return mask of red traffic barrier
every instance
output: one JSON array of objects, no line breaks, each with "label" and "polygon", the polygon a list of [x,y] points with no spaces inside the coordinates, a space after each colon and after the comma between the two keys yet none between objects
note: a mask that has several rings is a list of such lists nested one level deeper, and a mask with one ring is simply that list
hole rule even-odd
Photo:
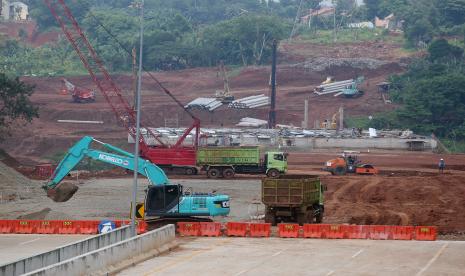
[{"label": "red traffic barrier", "polygon": [[279,237],[284,238],[298,238],[299,236],[300,227],[299,224],[286,224],[280,223],[282,224],[278,224],[278,231]]},{"label": "red traffic barrier", "polygon": [[79,232],[79,222],[75,221],[56,221],[52,223],[54,223],[58,229],[58,234],[78,234]]},{"label": "red traffic barrier", "polygon": [[14,233],[16,224],[16,221],[4,220],[0,220],[0,234]]},{"label": "red traffic barrier", "polygon": [[56,227],[56,223],[52,223],[51,221],[39,221],[39,225],[37,227],[37,231],[35,231],[39,234],[56,234],[58,230]]},{"label": "red traffic barrier", "polygon": [[391,226],[392,238],[394,240],[411,240],[413,239],[414,231],[414,227],[412,226]]},{"label": "red traffic barrier", "polygon": [[303,237],[306,238],[323,238],[325,233],[329,227],[329,225],[325,224],[304,224],[303,227]]},{"label": "red traffic barrier", "polygon": [[252,223],[249,225],[249,229],[250,237],[270,237],[271,235],[271,224],[269,223]]},{"label": "red traffic barrier", "polygon": [[217,222],[200,222],[200,236],[217,237],[219,237],[221,234],[221,223]]},{"label": "red traffic barrier", "polygon": [[392,226],[380,225],[370,225],[369,228],[369,239],[378,240],[387,240],[392,239]]},{"label": "red traffic barrier", "polygon": [[79,233],[82,234],[98,234],[98,228],[99,222],[97,221],[83,221],[79,222]]},{"label": "red traffic barrier", "polygon": [[345,234],[345,238],[350,239],[366,239],[368,238],[369,226],[363,225],[342,225],[343,230]]},{"label": "red traffic barrier", "polygon": [[437,227],[433,226],[418,226],[416,227],[415,228],[415,240],[428,241],[432,241],[436,240],[437,236]]},{"label": "red traffic barrier", "polygon": [[178,229],[178,233],[182,236],[199,236],[200,234],[200,223],[198,222],[179,222],[177,223]]},{"label": "red traffic barrier", "polygon": [[247,230],[249,223],[237,222],[228,222],[226,225],[226,235],[228,236],[245,237],[247,234]]},{"label": "red traffic barrier", "polygon": [[344,235],[345,233],[343,227],[340,225],[329,225],[329,227],[326,227],[325,236],[328,239],[343,239],[345,235]]},{"label": "red traffic barrier", "polygon": [[[36,232],[38,221],[28,220],[21,220],[17,221],[14,233],[23,234],[29,234],[38,233]],[[13,220],[12,223],[14,223]]]},{"label": "red traffic barrier", "polygon": [[[147,232],[148,230],[148,226],[146,222],[142,220],[136,220],[135,222],[137,229],[137,234],[142,234]],[[130,225],[131,223],[131,221],[127,220],[114,220],[114,221],[116,228],[118,228],[126,225]],[[99,221],[97,224],[98,225]]]},{"label": "red traffic barrier", "polygon": [[142,220],[138,220],[136,221],[137,229],[137,233],[140,234],[146,233],[148,230],[148,226],[147,222],[146,222]]}]

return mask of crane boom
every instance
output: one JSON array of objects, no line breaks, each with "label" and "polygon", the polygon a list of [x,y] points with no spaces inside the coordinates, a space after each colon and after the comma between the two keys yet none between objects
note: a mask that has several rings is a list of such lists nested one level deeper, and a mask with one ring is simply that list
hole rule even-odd
[{"label": "crane boom", "polygon": [[[59,24],[63,32],[74,49],[96,85],[108,103],[115,114],[118,120],[128,127],[130,135],[135,139],[135,127],[136,119],[135,112],[123,95],[121,91],[112,78],[104,66],[103,62],[98,56],[74,17],[69,9],[63,0],[43,0]],[[152,137],[162,146],[166,146],[162,140],[148,128],[146,128],[148,136]],[[144,138],[141,134],[141,142],[144,142]]]},{"label": "crane boom", "polygon": [[[136,113],[123,95],[120,89],[113,80],[80,27],[64,0],[43,0],[59,24],[62,30],[81,60],[96,85],[110,106],[117,118],[123,125],[127,127],[129,133],[135,140],[136,132],[135,126],[136,120]],[[163,91],[189,114],[195,122],[188,128],[184,132],[174,145],[169,145],[162,141],[158,134],[154,133],[143,121],[140,126],[145,133],[141,135],[139,140],[141,157],[149,160],[153,163],[165,167],[172,167],[185,170],[186,174],[196,173],[196,152],[199,144],[200,126],[200,121],[177,100],[171,92],[167,89],[149,72],[149,76],[161,87]],[[184,146],[183,143],[187,137],[195,128],[194,146]],[[150,146],[148,141],[154,141],[157,146]]]}]

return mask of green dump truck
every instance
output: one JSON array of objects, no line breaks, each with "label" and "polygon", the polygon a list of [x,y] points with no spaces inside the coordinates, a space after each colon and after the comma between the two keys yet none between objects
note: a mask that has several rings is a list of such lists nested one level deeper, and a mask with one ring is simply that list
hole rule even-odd
[{"label": "green dump truck", "polygon": [[323,203],[324,199],[323,193],[326,188],[320,181],[319,176],[303,175],[285,175],[275,179],[271,178],[262,178],[262,201],[265,206],[265,222],[275,225],[279,222],[296,222],[301,225],[305,223],[321,223],[323,219],[324,207]]},{"label": "green dump truck", "polygon": [[236,173],[245,174],[265,174],[269,177],[274,178],[278,177],[287,171],[287,154],[280,152],[275,152],[271,151],[264,154],[263,159],[261,156],[259,147],[216,147],[214,148],[200,148],[197,152],[197,164],[202,170],[206,171],[209,178],[219,178],[217,177],[232,178]]}]

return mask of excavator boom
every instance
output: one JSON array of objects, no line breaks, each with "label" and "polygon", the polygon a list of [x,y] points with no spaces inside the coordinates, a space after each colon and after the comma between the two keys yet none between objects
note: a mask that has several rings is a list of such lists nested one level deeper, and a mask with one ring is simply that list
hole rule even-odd
[{"label": "excavator boom", "polygon": [[[135,170],[134,163],[134,155],[116,147],[99,141],[89,136],[85,136],[72,147],[71,147],[66,155],[58,165],[51,179],[44,187],[48,192],[49,196],[56,201],[61,202],[69,200],[77,190],[77,186],[73,187],[68,184],[61,186],[59,185],[61,182],[70,172],[73,169],[86,157],[99,161],[117,166],[130,170]],[[137,171],[142,175],[146,176],[152,185],[165,185],[169,184],[169,180],[163,171],[158,167],[147,160],[140,158],[139,159]],[[92,149],[91,145],[94,141],[100,144],[105,148],[118,154]]]},{"label": "excavator boom", "polygon": [[[78,188],[76,185],[69,183],[62,183],[63,179],[85,158],[89,158],[126,169],[133,171],[137,170],[138,173],[146,177],[150,183],[145,200],[146,214],[153,216],[187,217],[194,216],[208,216],[227,215],[229,212],[229,198],[227,195],[211,194],[183,194],[183,189],[181,185],[171,184],[168,178],[162,169],[149,161],[139,157],[137,169],[134,165],[134,155],[114,146],[99,141],[89,136],[85,136],[72,147],[69,150],[57,167],[50,180],[43,188],[47,191],[47,195],[53,200],[57,202],[63,202],[68,200],[77,192]],[[109,151],[94,149],[91,147],[93,143],[97,143]]]}]

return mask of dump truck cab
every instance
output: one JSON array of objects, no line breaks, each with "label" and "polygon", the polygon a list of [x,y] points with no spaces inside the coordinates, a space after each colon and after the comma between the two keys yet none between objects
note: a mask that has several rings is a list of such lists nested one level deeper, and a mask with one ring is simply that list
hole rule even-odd
[{"label": "dump truck cab", "polygon": [[265,160],[264,164],[266,169],[266,174],[270,177],[277,177],[281,174],[285,174],[287,171],[288,166],[287,162],[287,158],[288,154],[283,152],[267,152],[265,155]]}]

